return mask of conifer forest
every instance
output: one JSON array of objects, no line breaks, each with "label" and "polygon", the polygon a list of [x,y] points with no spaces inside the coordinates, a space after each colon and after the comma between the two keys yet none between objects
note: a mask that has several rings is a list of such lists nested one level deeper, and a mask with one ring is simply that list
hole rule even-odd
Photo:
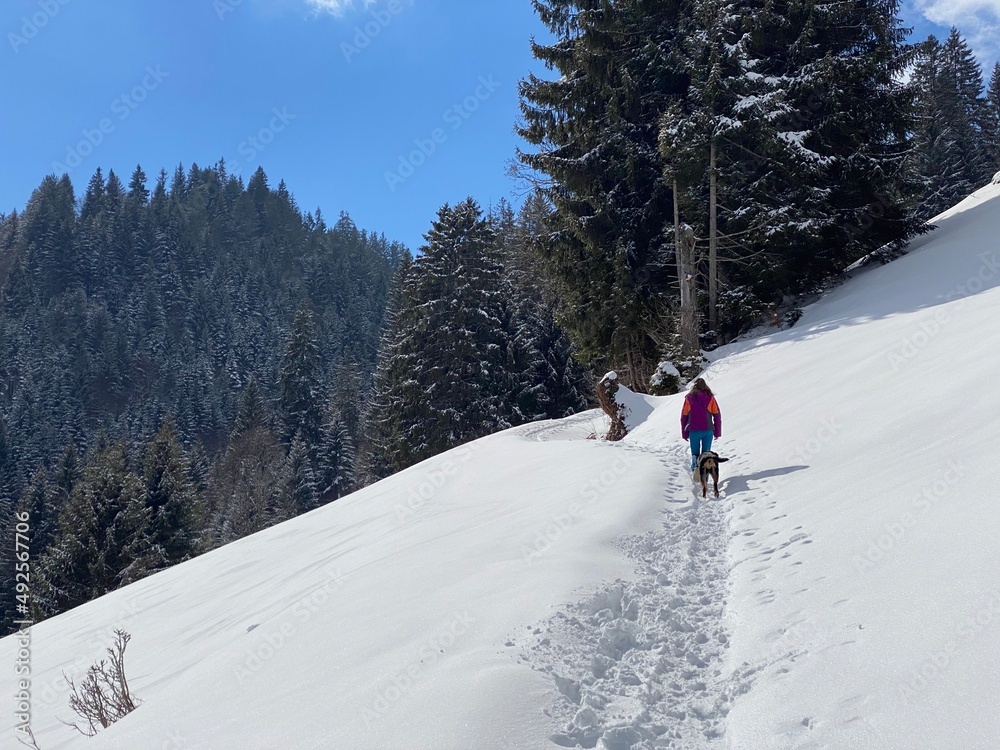
[{"label": "conifer forest", "polygon": [[[280,174],[232,175],[225,162],[122,175],[97,167],[82,185],[61,174],[42,175],[21,209],[0,216],[0,525],[10,537],[15,514],[29,514],[33,537],[35,617],[41,620],[197,555],[328,503],[448,449],[512,426],[569,415],[593,406],[595,378],[614,368],[636,392],[649,392],[660,361],[701,364],[702,353],[762,325],[792,326],[804,302],[843,279],[848,266],[896,258],[910,239],[933,228],[927,221],[985,183],[1000,169],[1000,64],[985,72],[958,28],[944,39],[912,40],[894,0],[735,2],[731,0],[534,0],[535,13],[548,34],[531,51],[546,73],[526,73],[518,85],[520,117],[510,124],[521,141],[509,168],[521,188],[516,201],[487,202],[462,190],[427,220],[423,245],[409,248],[371,227],[360,228],[336,206],[303,211]],[[14,561],[0,558],[0,632],[14,629]]]}]

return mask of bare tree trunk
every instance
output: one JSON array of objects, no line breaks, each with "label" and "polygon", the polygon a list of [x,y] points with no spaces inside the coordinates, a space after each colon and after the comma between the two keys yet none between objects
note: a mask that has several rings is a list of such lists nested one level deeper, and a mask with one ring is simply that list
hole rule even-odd
[{"label": "bare tree trunk", "polygon": [[683,356],[697,358],[700,353],[698,338],[696,307],[696,292],[694,284],[694,232],[690,226],[680,224],[678,186],[675,178],[673,185],[674,199],[675,246],[680,294],[680,331]]},{"label": "bare tree trunk", "polygon": [[708,282],[709,310],[709,327],[718,341],[718,311],[717,307],[718,289],[717,255],[718,243],[717,220],[717,143],[713,136],[710,148],[710,188],[709,221],[709,278]]},{"label": "bare tree trunk", "polygon": [[627,427],[625,423],[627,411],[623,404],[618,403],[616,397],[620,384],[616,373],[610,372],[598,383],[596,394],[603,411],[610,417],[611,425],[605,440],[612,441],[619,441],[627,435]]}]

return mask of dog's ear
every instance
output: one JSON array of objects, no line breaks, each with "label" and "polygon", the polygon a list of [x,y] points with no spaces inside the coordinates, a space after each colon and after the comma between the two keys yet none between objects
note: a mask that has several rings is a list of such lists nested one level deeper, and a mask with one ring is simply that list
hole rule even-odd
[{"label": "dog's ear", "polygon": [[730,460],[729,458],[718,457],[716,460],[720,463]]}]

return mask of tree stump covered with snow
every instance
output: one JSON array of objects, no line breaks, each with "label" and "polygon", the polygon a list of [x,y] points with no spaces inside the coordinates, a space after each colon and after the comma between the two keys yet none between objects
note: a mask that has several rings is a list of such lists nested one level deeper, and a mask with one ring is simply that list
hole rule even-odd
[{"label": "tree stump covered with snow", "polygon": [[619,441],[627,435],[627,429],[625,421],[627,407],[616,399],[620,385],[616,371],[611,371],[602,378],[597,387],[597,398],[603,410],[609,417],[611,421],[610,429],[606,437],[607,441]]}]

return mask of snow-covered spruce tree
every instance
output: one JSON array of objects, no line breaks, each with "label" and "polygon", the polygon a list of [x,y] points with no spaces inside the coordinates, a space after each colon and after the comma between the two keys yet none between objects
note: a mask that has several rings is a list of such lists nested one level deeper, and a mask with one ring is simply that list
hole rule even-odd
[{"label": "snow-covered spruce tree", "polygon": [[[911,210],[918,188],[906,159],[910,147],[911,93],[899,81],[911,55],[898,16],[896,0],[854,1],[832,4],[806,0],[784,4],[756,3],[742,9],[747,15],[748,29],[743,54],[761,118],[769,124],[765,149],[756,152],[766,157],[753,184],[754,211],[765,219],[770,269],[760,269],[772,288],[758,286],[758,294],[809,290],[856,259],[884,245],[905,242],[920,227]],[[781,149],[771,152],[767,144],[780,143]]]},{"label": "snow-covered spruce tree", "polygon": [[[0,551],[0,592],[5,596],[0,605],[0,633],[6,634],[17,629],[12,623],[26,618],[16,610],[20,600],[17,598],[16,551],[23,551],[25,542],[32,557],[36,557],[50,545],[56,533],[61,491],[51,482],[47,471],[40,467],[34,474],[16,505],[6,497],[0,495],[0,520],[3,524],[2,538],[4,546]],[[29,532],[18,535],[16,529],[26,523]]]},{"label": "snow-covered spruce tree", "polygon": [[321,375],[322,363],[311,311],[303,304],[297,312],[285,351],[278,382],[284,428],[282,437],[289,446],[296,433],[303,440],[311,457],[315,455],[315,450],[319,443],[322,420]]},{"label": "snow-covered spruce tree", "polygon": [[270,429],[272,425],[272,416],[265,403],[256,377],[251,377],[245,389],[234,423],[231,437],[235,438],[252,429],[259,427]]},{"label": "snow-covered spruce tree", "polygon": [[327,400],[329,405],[324,423],[328,423],[334,414],[344,425],[352,441],[356,441],[360,433],[363,405],[369,387],[364,385],[360,365],[350,349],[342,353],[340,360],[333,369],[329,395]]},{"label": "snow-covered spruce tree", "polygon": [[317,480],[307,446],[298,433],[293,438],[288,454],[291,504],[294,515],[299,515],[310,511],[319,506],[319,493]]},{"label": "snow-covered spruce tree", "polygon": [[384,402],[373,405],[373,413],[379,414],[379,440],[385,440],[380,459],[394,472],[468,441],[510,426],[513,415],[509,399],[511,375],[507,368],[508,339],[504,323],[508,316],[495,233],[472,198],[454,207],[444,205],[425,238],[427,243],[402,282],[401,299],[379,368],[385,387],[377,381],[373,398]]},{"label": "snow-covered spruce tree", "polygon": [[1000,170],[1000,61],[994,65],[990,80],[986,98],[986,117],[987,141],[993,169]]},{"label": "snow-covered spruce tree", "polygon": [[673,223],[671,185],[665,180],[658,150],[659,117],[671,103],[686,93],[688,81],[674,59],[680,36],[678,28],[688,4],[633,0],[613,4],[568,0],[540,0],[534,4],[541,20],[555,38],[550,44],[533,43],[533,55],[555,73],[552,81],[530,74],[520,85],[522,119],[518,132],[533,149],[517,154],[523,166],[546,177],[538,186],[555,209],[542,246],[545,272],[558,284],[561,320],[585,361],[625,368],[630,385],[643,389],[657,363],[662,323],[659,313],[664,294],[677,282],[671,248],[664,231]]},{"label": "snow-covered spruce tree", "polygon": [[[671,229],[680,288],[690,284],[699,267],[684,244],[683,225],[703,227],[707,243],[707,289],[708,329],[718,332],[719,262],[719,202],[730,207],[729,214],[723,216],[723,225],[733,226],[743,235],[754,218],[747,205],[743,176],[729,164],[741,162],[750,142],[759,149],[763,145],[757,110],[742,103],[753,100],[753,81],[745,75],[745,29],[748,19],[740,14],[740,4],[726,0],[705,0],[691,5],[688,14],[681,18],[674,65],[688,78],[686,93],[670,103],[660,120],[659,145],[664,164],[664,175],[673,188],[675,226]],[[695,306],[697,301],[682,293],[680,324],[684,346],[692,358],[698,354],[698,326],[692,313],[684,305]]]},{"label": "snow-covered spruce tree", "polygon": [[317,470],[317,490],[321,502],[329,502],[340,498],[353,491],[356,485],[356,453],[353,439],[340,403],[331,399],[321,432]]},{"label": "snow-covered spruce tree", "polygon": [[948,89],[943,72],[941,43],[932,35],[919,48],[910,84],[915,94],[915,126],[912,162],[922,186],[921,198],[915,210],[920,217],[928,219],[955,203],[957,194],[967,195],[969,186],[964,167],[964,156],[952,120],[954,112],[954,92]]},{"label": "snow-covered spruce tree", "polygon": [[532,249],[550,209],[541,195],[536,192],[526,200],[516,220],[506,203],[502,206],[494,220],[504,263],[504,282],[509,286],[512,305],[510,316],[510,367],[513,380],[511,402],[519,421],[564,417],[587,408],[589,395],[592,391],[587,371],[573,356],[573,346],[556,319],[556,300],[538,268],[538,261]]},{"label": "snow-covered spruce tree", "polygon": [[33,193],[21,217],[18,254],[22,257],[38,301],[44,303],[64,292],[80,282],[81,267],[77,257],[73,231],[76,223],[74,191],[68,176],[64,174],[61,179],[51,175],[44,179],[42,183]]},{"label": "snow-covered spruce tree", "polygon": [[142,480],[127,467],[125,448],[120,443],[95,449],[69,501],[61,510],[57,534],[52,544],[40,557],[38,563],[39,582],[35,597],[41,614],[49,616],[69,609],[143,577],[154,569],[155,561],[150,556],[147,533],[150,516]]},{"label": "snow-covered spruce tree", "polygon": [[399,433],[400,425],[412,419],[415,415],[403,415],[402,410],[404,405],[397,394],[401,384],[408,375],[409,360],[402,350],[416,307],[408,295],[410,275],[414,272],[412,258],[404,257],[395,273],[386,312],[384,326],[380,339],[378,359],[372,377],[372,387],[361,411],[361,431],[362,439],[358,455],[358,481],[363,487],[394,474],[394,466],[401,462],[400,452],[402,445]]},{"label": "snow-covered spruce tree", "polygon": [[276,436],[267,427],[255,426],[234,437],[225,453],[213,468],[209,484],[208,503],[212,523],[211,544],[218,545],[234,541],[292,517],[294,513],[290,491],[292,473],[286,452]]},{"label": "snow-covered spruce tree", "polygon": [[956,135],[970,146],[965,156],[965,168],[972,186],[971,192],[988,183],[995,170],[990,150],[989,135],[990,126],[989,109],[982,69],[972,50],[957,29],[953,27],[941,49],[946,83],[952,84],[955,99],[953,104]]},{"label": "snow-covered spruce tree", "polygon": [[201,531],[199,527],[199,499],[194,485],[191,480],[191,468],[180,444],[172,423],[168,419],[146,446],[142,460],[142,470],[146,501],[150,514],[147,535],[149,547],[158,558],[154,564],[158,567],[168,567],[188,559],[196,554]]},{"label": "snow-covered spruce tree", "polygon": [[321,502],[330,502],[351,493],[358,487],[361,475],[359,447],[365,442],[363,435],[365,416],[371,385],[365,385],[358,362],[352,349],[342,352],[341,359],[334,368],[324,417],[316,469]]},{"label": "snow-covered spruce tree", "polygon": [[988,99],[984,98],[982,72],[969,47],[954,27],[943,44],[932,36],[919,46],[910,84],[915,96],[915,116],[913,164],[922,185],[922,195],[916,211],[922,219],[928,219],[958,202],[987,182],[995,170],[994,140]]}]

